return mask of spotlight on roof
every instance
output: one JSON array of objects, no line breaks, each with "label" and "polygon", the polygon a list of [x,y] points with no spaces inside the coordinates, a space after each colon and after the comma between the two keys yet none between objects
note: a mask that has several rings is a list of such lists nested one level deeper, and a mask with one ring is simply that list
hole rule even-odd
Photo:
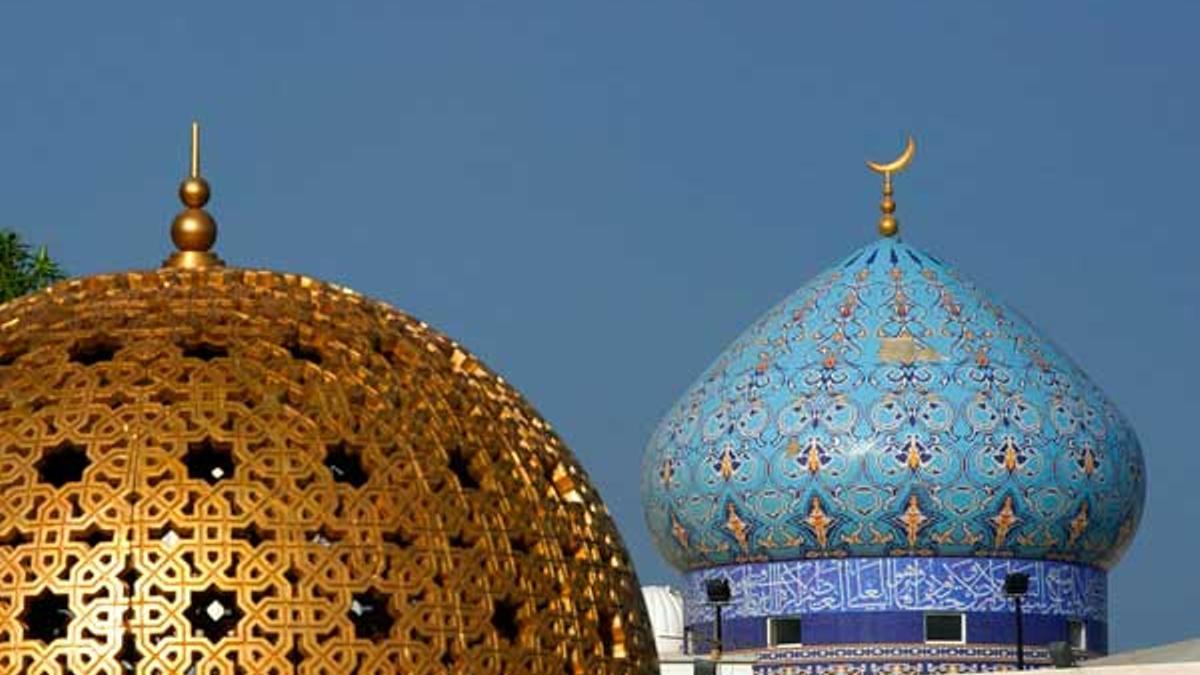
[{"label": "spotlight on roof", "polygon": [[715,661],[720,659],[724,648],[722,638],[722,605],[729,603],[732,596],[729,581],[723,578],[706,579],[705,587],[707,599],[714,606],[715,612],[715,619],[713,627],[713,646],[711,654],[711,658]]},{"label": "spotlight on roof", "polygon": [[1022,606],[1022,597],[1029,591],[1029,575],[1025,573],[1014,573],[1006,574],[1003,590],[1006,595],[1013,599],[1015,607],[1014,617],[1015,621],[1017,656],[1017,670],[1021,671],[1025,670]]},{"label": "spotlight on roof", "polygon": [[1012,597],[1019,597],[1024,595],[1028,592],[1029,586],[1029,575],[1024,573],[1010,573],[1005,576],[1004,589],[1005,595]]},{"label": "spotlight on roof", "polygon": [[710,603],[728,603],[731,599],[731,590],[728,580],[723,578],[711,579],[706,581],[706,592],[707,598]]}]

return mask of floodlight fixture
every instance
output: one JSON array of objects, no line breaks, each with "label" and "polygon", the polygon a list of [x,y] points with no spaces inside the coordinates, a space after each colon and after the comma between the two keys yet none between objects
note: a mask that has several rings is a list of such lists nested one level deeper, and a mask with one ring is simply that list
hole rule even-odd
[{"label": "floodlight fixture", "polygon": [[1014,572],[1006,575],[1004,583],[1004,593],[1010,597],[1019,597],[1027,594],[1029,587],[1029,575],[1025,573]]},{"label": "floodlight fixture", "polygon": [[715,578],[707,580],[705,586],[707,598],[710,603],[717,604],[722,604],[729,603],[731,599],[731,588],[728,580],[724,578]]},{"label": "floodlight fixture", "polygon": [[1017,670],[1024,670],[1024,650],[1022,604],[1022,597],[1029,591],[1029,575],[1025,573],[1014,572],[1006,574],[1003,590],[1006,595],[1013,599],[1015,607],[1015,617],[1017,660]]},{"label": "floodlight fixture", "polygon": [[715,615],[712,656],[714,661],[719,659],[723,650],[722,637],[722,611],[723,605],[728,604],[733,596],[728,579],[724,578],[714,578],[706,580],[705,587],[707,599],[714,607]]}]

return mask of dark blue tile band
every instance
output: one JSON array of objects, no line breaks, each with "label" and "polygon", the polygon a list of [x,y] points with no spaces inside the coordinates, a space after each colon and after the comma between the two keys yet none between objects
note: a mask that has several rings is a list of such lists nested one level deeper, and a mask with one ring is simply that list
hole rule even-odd
[{"label": "dark blue tile band", "polygon": [[1098,568],[1074,563],[997,558],[936,558],[898,557],[803,560],[728,565],[685,574],[685,612],[688,625],[711,621],[712,611],[706,600],[704,585],[708,579],[723,578],[730,582],[733,600],[723,611],[727,618],[854,612],[935,611],[1010,612],[1012,601],[1003,595],[1003,580],[1009,572],[1022,572],[1030,575],[1030,587],[1024,601],[1026,613],[1107,622],[1107,574]]}]

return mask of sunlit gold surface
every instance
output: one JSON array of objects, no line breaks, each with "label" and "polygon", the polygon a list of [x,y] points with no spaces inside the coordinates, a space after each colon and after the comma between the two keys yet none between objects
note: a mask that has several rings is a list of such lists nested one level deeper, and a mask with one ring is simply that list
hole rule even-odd
[{"label": "sunlit gold surface", "polygon": [[164,267],[195,269],[223,266],[223,262],[211,250],[217,238],[217,225],[215,219],[203,209],[211,196],[211,188],[200,172],[200,146],[199,123],[194,121],[191,127],[191,148],[189,174],[181,183],[178,192],[185,209],[174,218],[171,228],[171,239],[178,249],[163,262]]},{"label": "sunlit gold surface", "polygon": [[894,214],[896,206],[894,199],[893,174],[902,171],[908,167],[915,155],[916,144],[914,139],[910,134],[907,138],[905,147],[900,156],[889,162],[883,163],[867,160],[866,165],[873,171],[883,176],[883,196],[880,203],[881,214],[878,224],[878,230],[883,237],[891,237],[897,235],[899,231],[899,222]]},{"label": "sunlit gold surface", "polygon": [[[305,277],[230,269],[163,270],[70,280],[0,308],[0,673],[83,675],[207,674],[492,673],[654,673],[654,647],[636,579],[613,522],[570,451],[517,393],[461,347],[423,324],[383,305]],[[187,612],[212,588],[234,595],[241,618],[225,637],[198,635]],[[47,642],[30,636],[21,614],[40,593],[68,601],[67,635]],[[395,623],[384,637],[364,638],[351,618],[356,596],[379,593]],[[46,455],[69,444],[85,451],[88,464],[77,479],[55,486],[43,475]],[[193,475],[188,453],[206,445],[227,452],[233,468],[212,481]],[[326,463],[339,451],[359,459],[365,476],[359,486],[340,480]]]}]

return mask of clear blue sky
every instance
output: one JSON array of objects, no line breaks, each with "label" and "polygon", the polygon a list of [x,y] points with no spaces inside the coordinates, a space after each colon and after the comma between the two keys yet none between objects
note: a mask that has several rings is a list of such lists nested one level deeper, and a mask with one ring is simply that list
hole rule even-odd
[{"label": "clear blue sky", "polygon": [[1114,642],[1118,649],[1200,635],[1198,414],[1200,322],[1197,202],[1200,150],[1200,5],[1193,3],[842,3],[833,11],[798,2],[453,2],[395,3],[192,3],[194,12],[169,11],[166,3],[6,3],[0,14],[0,222],[46,245],[77,275],[155,265],[167,254],[175,187],[185,167],[187,125],[194,115],[205,124],[205,171],[213,182],[222,256],[234,264],[298,271],[340,282],[425,319],[469,346],[528,395],[575,449],[617,518],[645,583],[674,579],[649,543],[638,502],[637,477],[644,443],[665,408],[746,324],[820,269],[873,237],[879,184],[860,162],[896,154],[908,129],[922,142],[918,161],[897,183],[905,239],[945,258],[1029,316],[1103,386],[1136,424],[1147,455],[1150,499],[1141,531],[1110,584]]}]

